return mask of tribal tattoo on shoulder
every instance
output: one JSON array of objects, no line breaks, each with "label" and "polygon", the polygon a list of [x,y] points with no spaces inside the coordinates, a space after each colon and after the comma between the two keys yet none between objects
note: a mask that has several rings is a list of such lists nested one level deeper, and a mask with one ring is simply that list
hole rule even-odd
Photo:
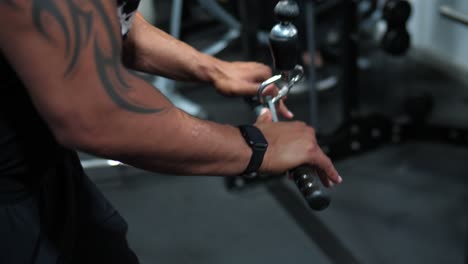
[{"label": "tribal tattoo on shoulder", "polygon": [[[91,0],[87,1],[79,0],[22,0],[32,2],[31,14],[33,22],[37,30],[46,38],[52,42],[52,38],[47,31],[47,25],[44,21],[44,16],[51,17],[60,27],[65,43],[65,55],[69,61],[64,73],[64,77],[69,76],[77,66],[79,58],[84,48],[89,45],[93,48],[94,54],[94,60],[100,82],[112,101],[122,108],[132,112],[147,114],[162,112],[165,108],[157,108],[146,106],[124,95],[133,89],[125,79],[124,72],[129,72],[121,65],[121,53],[120,40],[121,36],[116,31],[113,19],[108,13],[103,2],[111,0]],[[4,3],[14,8],[18,8],[15,0],[0,0],[0,4]],[[98,33],[93,30],[97,24],[103,25],[104,31]],[[93,8],[84,9],[82,3],[91,4]],[[106,42],[108,47],[104,51],[102,42]]]}]

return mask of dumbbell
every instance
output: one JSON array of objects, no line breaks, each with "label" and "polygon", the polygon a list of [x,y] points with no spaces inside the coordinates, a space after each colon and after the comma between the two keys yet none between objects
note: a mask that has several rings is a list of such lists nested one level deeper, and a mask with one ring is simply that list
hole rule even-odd
[{"label": "dumbbell", "polygon": [[411,4],[406,0],[388,0],[385,4],[383,10],[383,18],[387,24],[387,30],[381,41],[381,45],[383,49],[388,53],[392,55],[397,56],[404,55],[410,47],[411,38],[407,29],[407,23],[411,15],[412,9]]},{"label": "dumbbell", "polygon": [[387,30],[381,41],[381,45],[382,49],[391,55],[398,56],[405,55],[410,47],[411,43],[411,38],[406,28],[396,28]]},{"label": "dumbbell", "polygon": [[394,28],[397,27],[406,27],[407,22],[411,16],[412,8],[410,3],[406,0],[388,0],[385,4],[383,10],[383,18],[387,23],[388,27]]}]

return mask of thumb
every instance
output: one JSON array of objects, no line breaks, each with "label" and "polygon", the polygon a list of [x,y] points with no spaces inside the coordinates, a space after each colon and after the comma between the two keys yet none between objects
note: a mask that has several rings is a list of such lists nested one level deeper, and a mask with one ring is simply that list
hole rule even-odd
[{"label": "thumb", "polygon": [[273,118],[271,113],[269,109],[267,108],[263,108],[261,111],[260,115],[257,118],[256,124],[257,123],[265,123],[272,122],[272,118]]}]

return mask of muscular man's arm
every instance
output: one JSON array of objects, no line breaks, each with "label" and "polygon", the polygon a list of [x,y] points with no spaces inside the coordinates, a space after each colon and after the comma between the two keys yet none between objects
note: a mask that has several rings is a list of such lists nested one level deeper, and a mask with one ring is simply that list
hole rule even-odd
[{"label": "muscular man's arm", "polygon": [[[251,62],[227,62],[205,54],[201,53],[185,43],[174,38],[170,35],[159,29],[153,26],[144,19],[141,14],[137,13],[134,20],[131,30],[124,42],[123,47],[123,52],[124,64],[128,67],[140,71],[164,76],[173,79],[184,81],[201,81],[209,83],[218,89],[218,91],[225,95],[255,95],[260,84],[272,75],[270,68],[263,64]],[[283,105],[281,112],[287,117],[292,118],[291,114],[287,113],[286,109]]]},{"label": "muscular man's arm", "polygon": [[123,44],[123,61],[126,66],[133,69],[149,73],[155,74],[182,81],[204,81],[209,82],[211,77],[221,61],[215,58],[199,52],[192,47],[183,42],[176,39],[170,35],[147,22],[140,13],[136,13],[132,26]]},{"label": "muscular man's arm", "polygon": [[187,174],[233,175],[241,173],[247,165],[251,152],[237,128],[195,119],[178,110],[154,88],[143,80],[129,72],[121,63],[121,40],[116,11],[115,1],[103,0],[31,0],[27,1],[0,0],[0,49],[10,62],[27,88],[35,105],[59,141],[63,145],[100,156],[122,161],[138,167],[154,171]]},{"label": "muscular man's arm", "polygon": [[[241,173],[247,166],[251,152],[237,128],[196,119],[175,108],[169,101],[150,85],[126,69],[121,62],[121,41],[115,2],[107,0],[0,0],[0,51],[10,63],[27,88],[34,104],[60,143],[68,147],[124,162],[148,170],[177,174],[232,175]],[[280,173],[303,164],[316,165],[323,172],[325,183],[339,183],[341,180],[333,165],[317,144],[312,128],[300,122],[280,123],[265,122],[257,124],[270,144],[261,167],[262,172]]]}]

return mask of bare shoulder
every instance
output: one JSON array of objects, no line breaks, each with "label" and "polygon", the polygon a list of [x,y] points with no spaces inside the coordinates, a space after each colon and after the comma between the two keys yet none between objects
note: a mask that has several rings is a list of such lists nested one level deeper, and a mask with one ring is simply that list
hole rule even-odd
[{"label": "bare shoulder", "polygon": [[116,2],[105,0],[0,0],[0,23],[3,25],[0,30],[0,39],[2,43],[15,42],[16,38],[41,37],[52,45],[58,45],[63,44],[66,52],[69,52],[73,48],[77,49],[93,38],[99,37],[98,35],[106,31],[108,37],[113,37],[114,45],[118,43],[119,29],[117,25],[116,11]]},{"label": "bare shoulder", "polygon": [[[159,112],[159,108],[148,106],[144,99],[135,99],[130,97],[135,89],[129,80],[134,79],[123,66],[121,62],[122,41],[120,24],[117,14],[117,1],[113,0],[0,0],[0,24],[8,26],[2,26],[0,30],[0,48],[27,87],[34,98],[38,98],[37,105],[50,108],[50,101],[62,102],[76,94],[83,98],[83,94],[87,94],[87,100],[98,100],[99,96],[108,98],[119,107],[132,112],[150,113]],[[59,87],[79,87],[78,90],[64,90]],[[63,108],[63,104],[57,107]]]}]

